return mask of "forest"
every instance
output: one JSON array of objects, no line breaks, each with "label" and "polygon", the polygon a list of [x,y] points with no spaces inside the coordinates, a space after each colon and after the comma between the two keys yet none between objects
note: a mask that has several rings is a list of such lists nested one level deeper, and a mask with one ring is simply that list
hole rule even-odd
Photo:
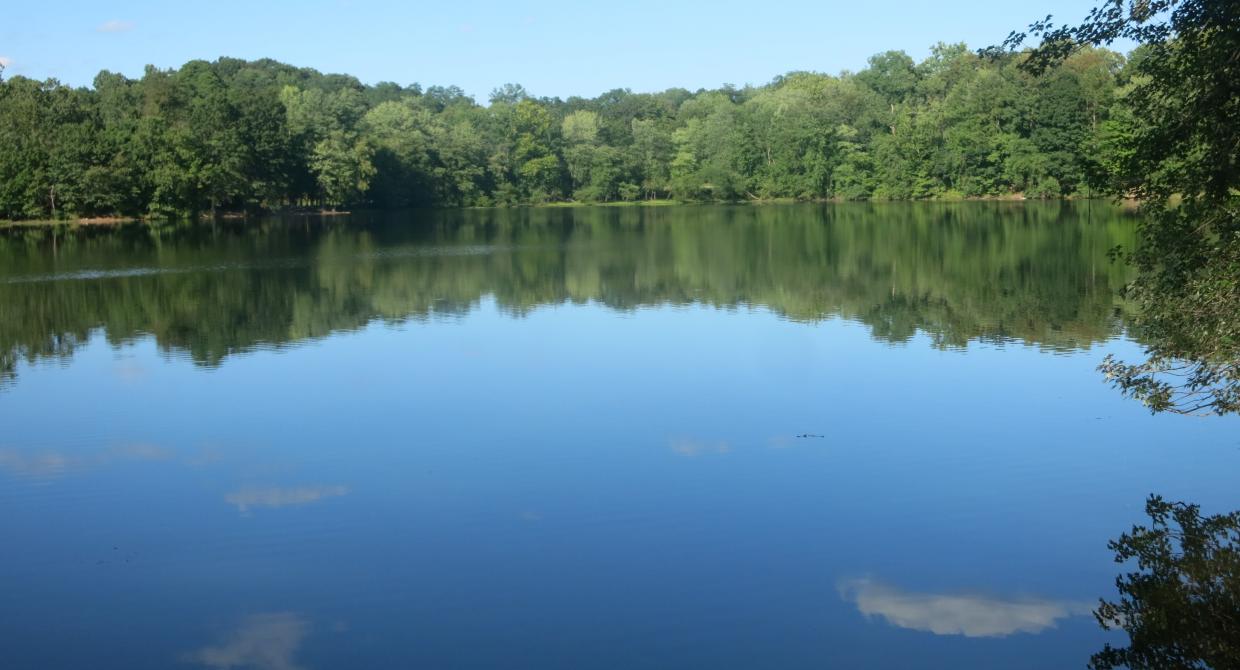
[{"label": "forest", "polygon": [[493,91],[485,106],[455,87],[363,83],[355,78],[264,60],[192,61],[175,70],[148,67],[139,80],[103,70],[88,89],[12,76],[0,84],[0,220],[111,216],[168,218],[293,209],[444,207],[675,200],[686,202],[955,199],[1001,197],[1055,198],[1087,195],[1112,172],[1136,123],[1125,102],[1140,49],[1129,58],[1104,48],[1084,48],[1041,73],[1020,66],[1029,52],[982,55],[961,44],[939,44],[919,64],[904,52],[890,51],[871,57],[865,70],[834,75],[794,71],[761,86],[637,93],[618,88],[594,98],[538,98],[514,84]]}]

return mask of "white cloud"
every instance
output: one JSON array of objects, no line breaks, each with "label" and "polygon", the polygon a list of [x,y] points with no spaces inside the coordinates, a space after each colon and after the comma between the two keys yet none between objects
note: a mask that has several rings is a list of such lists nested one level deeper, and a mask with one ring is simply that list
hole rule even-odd
[{"label": "white cloud", "polygon": [[118,33],[131,31],[135,28],[135,24],[131,21],[113,19],[104,22],[97,27],[97,32],[106,33]]},{"label": "white cloud", "polygon": [[185,655],[185,660],[207,667],[220,669],[251,668],[258,670],[301,670],[294,657],[309,628],[305,619],[295,613],[285,612],[255,614],[247,617],[219,646],[208,646]]},{"label": "white cloud", "polygon": [[349,491],[346,486],[329,486],[286,488],[262,488],[248,487],[230,493],[225,496],[226,502],[236,506],[239,512],[248,513],[251,508],[266,507],[275,508],[308,504],[327,498],[346,495]]},{"label": "white cloud", "polygon": [[4,67],[6,68],[12,65],[14,61],[11,57],[5,56],[0,56],[0,67]]},{"label": "white cloud", "polygon": [[1037,633],[1055,626],[1060,619],[1087,614],[1091,609],[1089,604],[1035,599],[1021,600],[1008,600],[972,595],[956,595],[908,592],[867,579],[842,581],[839,588],[843,598],[854,603],[859,611],[866,616],[878,616],[897,627],[943,635],[962,635],[968,637],[1001,637],[1016,633]]}]

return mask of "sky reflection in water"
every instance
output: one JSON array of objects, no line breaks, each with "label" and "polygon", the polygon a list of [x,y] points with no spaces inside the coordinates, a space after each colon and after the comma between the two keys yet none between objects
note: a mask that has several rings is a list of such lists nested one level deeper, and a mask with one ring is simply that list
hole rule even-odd
[{"label": "sky reflection in water", "polygon": [[1240,507],[1232,476],[1240,462],[1235,421],[1151,417],[1107,388],[1093,369],[1107,352],[1138,356],[1113,293],[1127,275],[1104,259],[1107,248],[1131,242],[1132,221],[1102,208],[976,203],[962,205],[476,212],[160,231],[80,232],[53,241],[39,230],[0,236],[0,533],[15,550],[0,557],[5,668],[77,668],[573,667],[1079,667],[1105,639],[1087,609],[1111,589],[1115,572],[1105,541],[1138,520],[1151,490],[1220,510]]}]

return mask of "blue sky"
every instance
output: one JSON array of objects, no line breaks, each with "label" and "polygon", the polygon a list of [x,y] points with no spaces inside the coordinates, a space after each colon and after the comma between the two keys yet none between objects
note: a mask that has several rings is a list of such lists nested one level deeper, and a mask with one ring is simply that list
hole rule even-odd
[{"label": "blue sky", "polygon": [[831,72],[862,69],[869,54],[901,48],[920,60],[935,42],[967,42],[972,48],[1001,41],[1011,30],[1050,13],[1062,21],[1080,21],[1092,3],[1069,0],[1040,0],[1035,3],[1000,0],[943,0],[932,2],[794,0],[691,2],[641,0],[625,3],[456,1],[428,3],[379,0],[234,1],[33,2],[18,0],[0,8],[0,57],[8,66],[7,73],[87,85],[101,68],[139,77],[145,64],[171,68],[194,58],[214,59],[224,55],[250,59],[266,57],[321,70],[354,74],[364,81],[457,85],[484,101],[489,91],[506,82],[519,82],[537,96],[593,96],[618,86],[648,92],[676,86],[694,89],[724,84],[760,84],[792,69]]}]

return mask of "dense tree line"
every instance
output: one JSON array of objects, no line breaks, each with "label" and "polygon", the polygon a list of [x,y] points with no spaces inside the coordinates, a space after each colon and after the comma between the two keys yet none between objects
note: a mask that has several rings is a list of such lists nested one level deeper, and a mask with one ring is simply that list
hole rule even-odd
[{"label": "dense tree line", "polygon": [[875,55],[863,71],[835,76],[806,72],[790,73],[762,86],[640,94],[617,88],[593,99],[534,98],[516,84],[497,89],[484,107],[456,88],[361,84],[357,79],[261,60],[193,61],[174,71],[149,67],[139,80],[101,71],[89,89],[12,76],[0,86],[0,219],[112,215],[170,215],[310,206],[488,206],[570,201],[598,202],[672,198],[684,201],[729,201],[755,199],[909,199],[1005,196],[1059,197],[1087,193],[1092,179],[1107,168],[1111,139],[1129,131],[1123,99],[1131,77],[1124,57],[1103,49],[1083,50],[1037,76],[1020,67],[1024,54],[984,58],[961,45],[938,44],[921,64],[899,51]]}]

